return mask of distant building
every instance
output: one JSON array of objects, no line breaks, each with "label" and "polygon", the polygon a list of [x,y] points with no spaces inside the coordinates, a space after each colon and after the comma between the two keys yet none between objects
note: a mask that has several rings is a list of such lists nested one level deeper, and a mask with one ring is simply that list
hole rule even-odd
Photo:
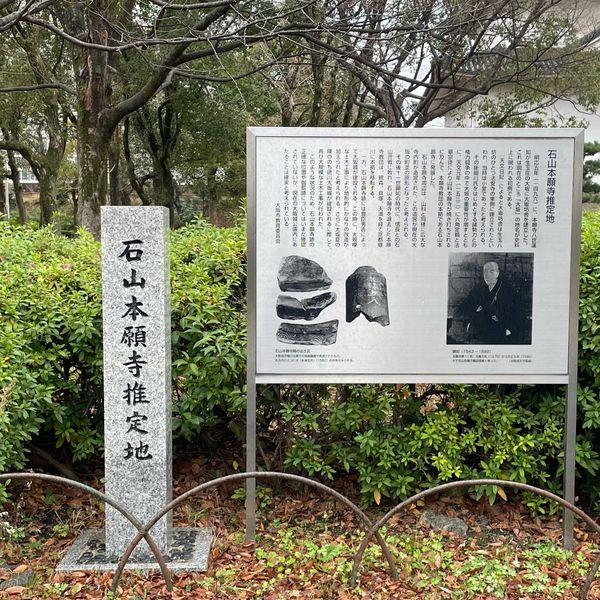
[{"label": "distant building", "polygon": [[[580,105],[575,100],[565,99],[555,100],[549,96],[544,107],[530,112],[526,115],[529,119],[538,117],[550,126],[585,126],[586,130],[585,138],[587,142],[600,141],[600,106],[591,112]],[[593,39],[593,46],[600,51],[600,0],[563,0],[557,7],[556,11],[571,10],[576,11],[579,16],[577,20],[582,43]],[[491,90],[487,96],[480,96],[475,98],[461,107],[447,114],[445,120],[445,127],[479,127],[481,120],[481,111],[478,115],[478,108],[490,102],[501,101],[502,97],[515,90],[515,85],[503,84]],[[562,67],[560,60],[553,60],[549,57],[539,65],[540,78],[555,75]],[[486,64],[467,64],[465,71],[465,76],[470,79],[487,70]]]},{"label": "distant building", "polygon": [[[20,182],[23,193],[27,195],[32,194],[37,195],[39,183],[33,172],[29,166],[25,166],[23,159],[18,159]],[[10,177],[10,170],[5,166],[4,170],[4,185],[11,189],[13,184],[12,180]]]},{"label": "distant building", "polygon": [[[530,113],[528,117],[540,117],[547,123],[556,123],[556,126],[566,126],[571,121],[575,121],[586,127],[585,142],[600,141],[600,108],[591,114],[573,101],[567,100],[556,100],[553,104]],[[480,119],[476,112],[477,103],[481,103],[482,98],[475,98],[466,105],[446,115],[445,122],[445,127],[479,127]],[[511,85],[504,85],[494,89],[486,97],[488,101],[500,100],[503,94],[510,93]]]},{"label": "distant building", "polygon": [[25,186],[26,185],[38,186],[38,181],[33,172],[30,168],[20,168],[19,171],[21,184]]}]

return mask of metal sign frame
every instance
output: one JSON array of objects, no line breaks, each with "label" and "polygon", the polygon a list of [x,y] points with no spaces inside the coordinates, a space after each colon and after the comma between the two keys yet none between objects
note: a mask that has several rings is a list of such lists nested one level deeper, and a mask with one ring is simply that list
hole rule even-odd
[{"label": "metal sign frame", "polygon": [[[379,129],[343,128],[283,128],[253,127],[247,129],[247,254],[248,273],[247,288],[247,381],[246,472],[256,472],[256,385],[263,383],[441,383],[471,383],[488,384],[515,383],[515,374],[402,374],[402,381],[392,375],[338,374],[323,375],[301,374],[257,374],[257,326],[256,317],[257,295],[257,246],[256,231],[257,139],[267,137],[346,139],[370,138],[416,140],[429,138],[458,139],[550,139],[573,140],[573,159],[570,268],[569,277],[568,352],[567,373],[518,375],[519,383],[567,384],[564,439],[564,497],[567,502],[575,503],[575,451],[576,439],[579,277],[583,148],[584,131],[580,129]],[[246,539],[254,539],[256,531],[256,479],[248,479],[246,489]],[[573,544],[573,513],[565,510],[563,522],[564,546],[570,549]]]}]

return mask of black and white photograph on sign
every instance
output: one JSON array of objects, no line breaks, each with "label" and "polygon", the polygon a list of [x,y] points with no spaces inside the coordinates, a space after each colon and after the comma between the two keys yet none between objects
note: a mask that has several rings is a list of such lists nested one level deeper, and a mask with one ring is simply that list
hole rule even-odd
[{"label": "black and white photograph on sign", "polygon": [[346,280],[346,320],[349,324],[361,314],[370,322],[375,322],[385,327],[390,324],[389,315],[386,277],[371,266],[365,265],[357,268]]},{"label": "black and white photograph on sign", "polygon": [[[326,290],[332,285],[332,281],[322,266],[314,260],[298,255],[289,255],[282,258],[276,277],[280,291],[302,293]],[[276,337],[278,341],[285,344],[306,345],[330,345],[336,343],[339,320],[330,320],[322,323],[281,323],[276,332]],[[325,292],[303,298],[298,296],[284,295],[278,295],[275,308],[277,316],[281,319],[311,321],[315,319],[329,306],[337,300],[336,292]]]},{"label": "black and white photograph on sign", "polygon": [[279,342],[287,344],[310,345],[323,345],[323,346],[335,344],[337,338],[338,326],[339,320],[333,320],[325,322],[310,324],[283,323],[279,326],[276,336]]},{"label": "black and white photograph on sign", "polygon": [[297,255],[290,255],[283,258],[280,264],[277,276],[279,287],[282,291],[287,291],[304,292],[322,290],[328,289],[332,283],[326,272],[320,264],[313,260]]},{"label": "black and white photograph on sign", "polygon": [[532,318],[534,253],[467,253],[457,252],[449,254],[448,283],[447,344],[508,345],[532,345]]}]

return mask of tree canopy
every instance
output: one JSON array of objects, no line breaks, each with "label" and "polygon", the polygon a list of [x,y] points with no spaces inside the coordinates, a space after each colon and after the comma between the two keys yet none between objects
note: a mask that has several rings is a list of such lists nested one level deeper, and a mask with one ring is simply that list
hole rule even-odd
[{"label": "tree canopy", "polygon": [[[559,97],[571,93],[580,81],[562,79],[560,87],[550,87],[553,73],[584,69],[595,60],[595,53],[585,51],[598,34],[577,3],[564,4],[553,0],[419,0],[299,0],[293,1],[247,0],[93,0],[0,0],[0,42],[5,50],[0,88],[3,98],[35,98],[31,115],[12,118],[22,130],[3,133],[0,149],[20,153],[40,174],[44,222],[56,201],[56,175],[65,151],[65,134],[75,137],[78,168],[77,220],[98,236],[100,205],[128,202],[127,184],[146,202],[175,207],[177,180],[189,176],[190,147],[205,159],[200,170],[210,196],[212,184],[222,176],[218,157],[240,162],[239,132],[247,124],[421,127],[505,83]],[[37,145],[31,139],[35,111],[45,126]],[[208,135],[215,152],[208,157],[206,146],[194,142]],[[226,105],[231,107],[231,123],[218,124]],[[2,114],[15,108],[14,99],[2,104]],[[588,33],[581,36],[583,19]]]}]

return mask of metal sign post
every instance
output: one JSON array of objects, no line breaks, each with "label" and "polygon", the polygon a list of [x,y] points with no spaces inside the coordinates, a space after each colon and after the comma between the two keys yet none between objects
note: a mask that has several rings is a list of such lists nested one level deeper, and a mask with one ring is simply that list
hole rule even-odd
[{"label": "metal sign post", "polygon": [[[570,269],[569,289],[568,338],[568,378],[565,409],[564,452],[564,499],[575,505],[576,437],[577,403],[578,346],[579,302],[581,223],[584,147],[583,149],[583,132],[576,138],[574,147],[572,203]],[[563,509],[563,544],[566,549],[573,550],[574,522],[574,515],[571,511]]]},{"label": "metal sign post", "polygon": [[[249,128],[247,137],[248,183],[248,270],[247,471],[256,471],[256,385],[263,383],[406,383],[567,384],[564,491],[566,501],[574,502],[576,417],[578,302],[583,130],[568,129],[393,129]],[[247,485],[247,538],[255,538],[255,481]],[[565,546],[572,546],[573,516],[564,514]]]},{"label": "metal sign post", "polygon": [[[247,137],[247,189],[248,193],[247,212],[247,317],[247,394],[246,421],[246,472],[256,472],[256,325],[256,314],[255,310],[256,302],[256,223],[255,182],[256,178],[254,138],[250,133]],[[246,479],[246,539],[254,541],[256,533],[256,479]]]}]

